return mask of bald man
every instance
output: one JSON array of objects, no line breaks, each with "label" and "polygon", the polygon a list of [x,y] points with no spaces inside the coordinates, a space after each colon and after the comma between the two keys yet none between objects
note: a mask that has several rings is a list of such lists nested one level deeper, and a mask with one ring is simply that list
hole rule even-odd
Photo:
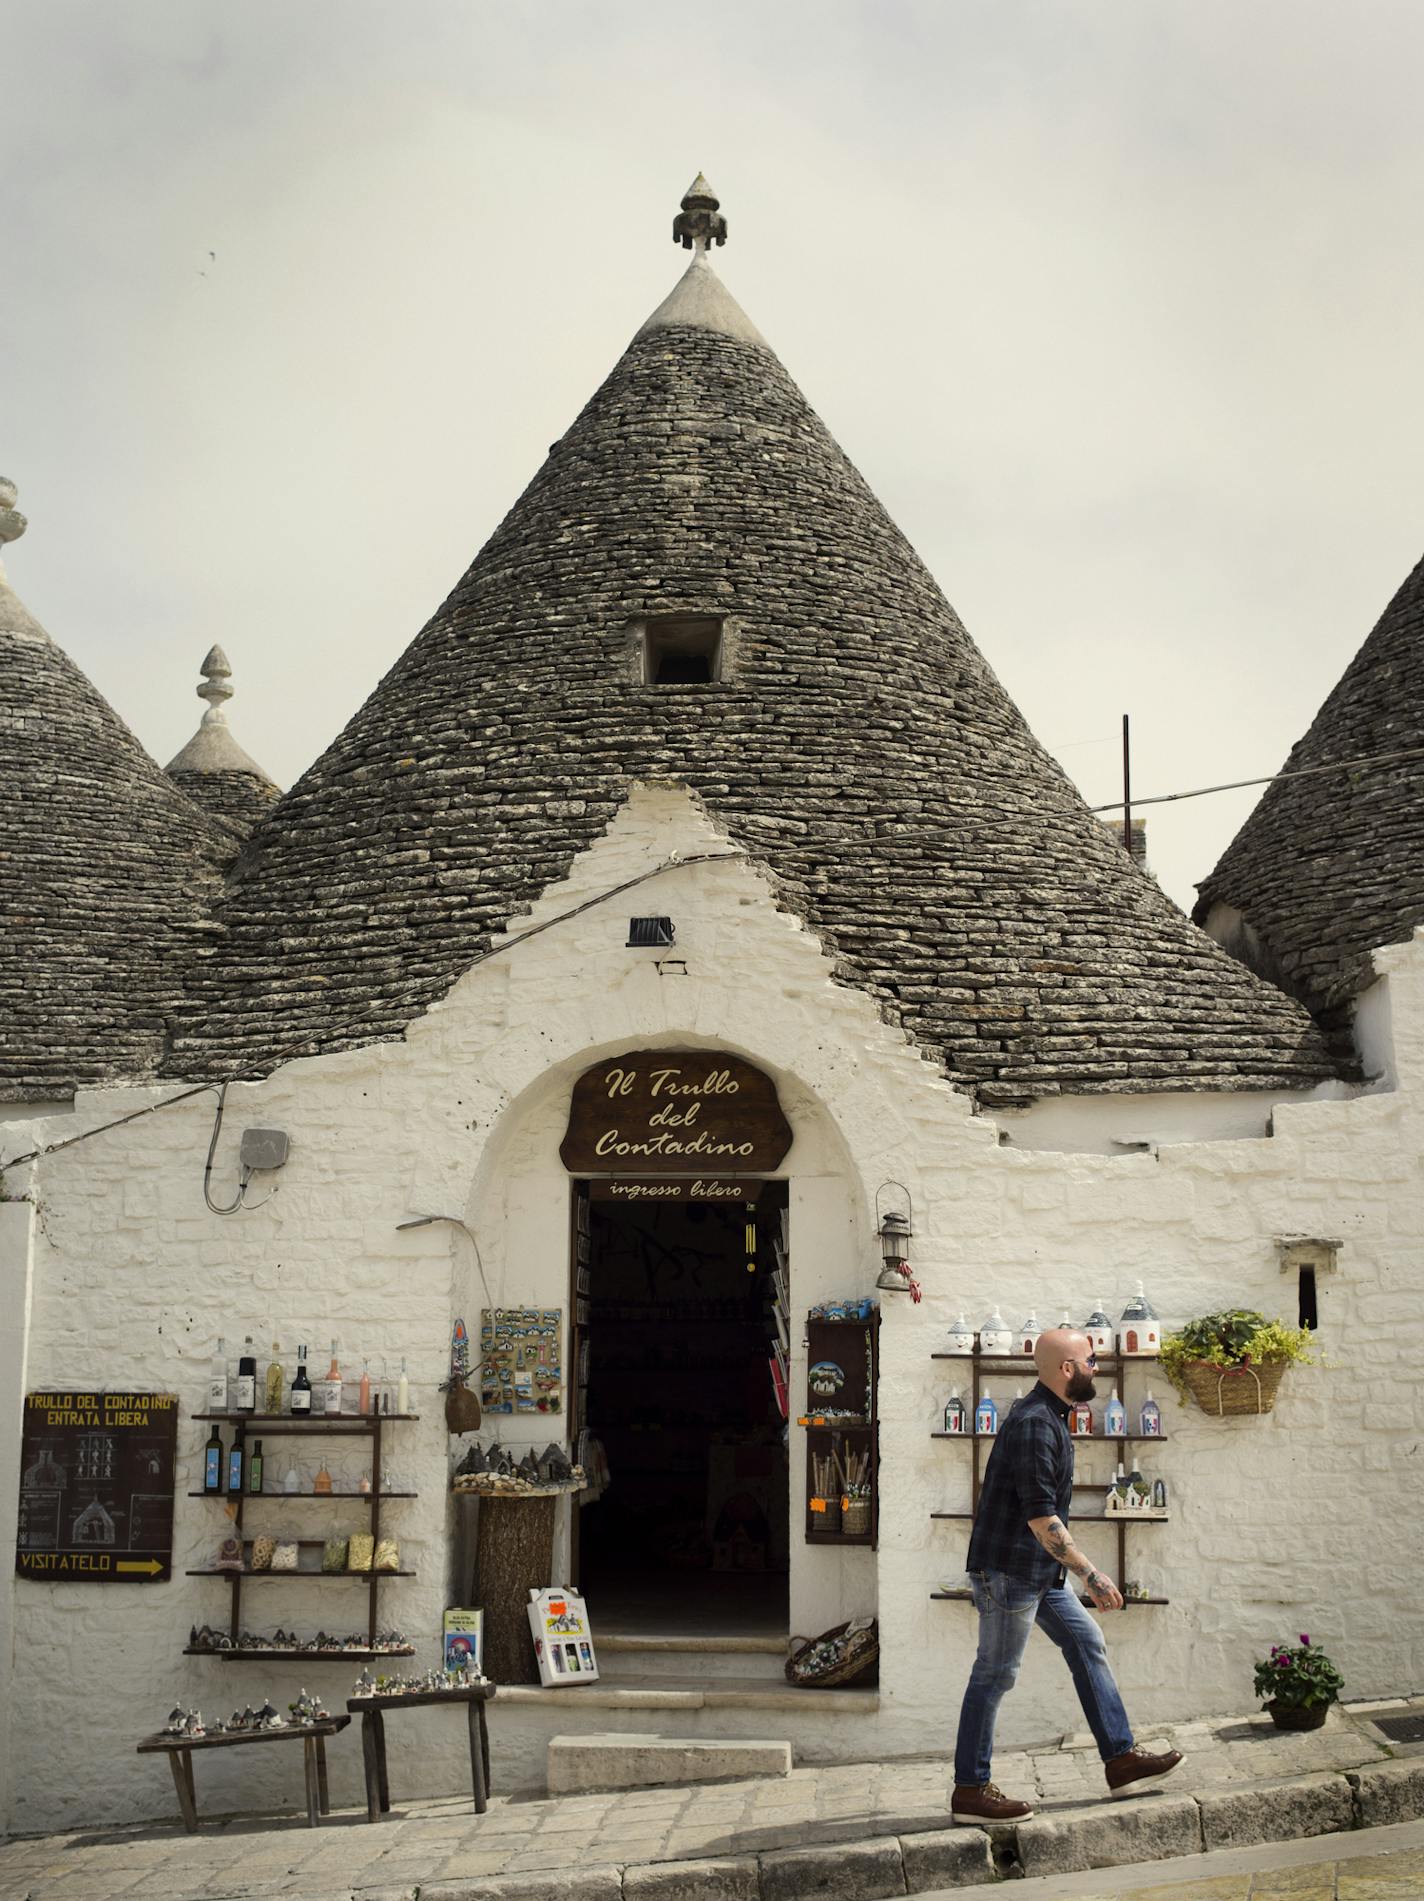
[{"label": "bald man", "polygon": [[1035,1622],[1062,1651],[1104,1764],[1108,1791],[1113,1797],[1138,1793],[1180,1763],[1180,1752],[1150,1753],[1137,1747],[1111,1671],[1101,1630],[1065,1582],[1067,1570],[1082,1579],[1087,1598],[1102,1612],[1123,1607],[1117,1585],[1080,1552],[1067,1530],[1072,1489],[1073,1447],[1067,1424],[1072,1403],[1094,1399],[1096,1359],[1086,1333],[1060,1327],[1041,1334],[1034,1354],[1038,1380],[1032,1392],[1012,1407],[994,1440],[980,1492],[966,1566],[980,1620],[978,1650],[963,1700],[956,1749],[952,1820],[965,1826],[1022,1819],[1033,1812],[1030,1803],[1006,1797],[990,1780],[994,1726],[999,1705],[1012,1684]]}]

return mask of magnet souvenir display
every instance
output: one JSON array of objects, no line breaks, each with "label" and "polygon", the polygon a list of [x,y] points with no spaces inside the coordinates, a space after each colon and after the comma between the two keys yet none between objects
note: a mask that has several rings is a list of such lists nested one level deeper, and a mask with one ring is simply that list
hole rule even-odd
[{"label": "magnet souvenir display", "polygon": [[487,1414],[561,1413],[562,1409],[562,1373],[560,1351],[562,1309],[515,1308],[484,1310],[481,1322],[481,1406]]}]

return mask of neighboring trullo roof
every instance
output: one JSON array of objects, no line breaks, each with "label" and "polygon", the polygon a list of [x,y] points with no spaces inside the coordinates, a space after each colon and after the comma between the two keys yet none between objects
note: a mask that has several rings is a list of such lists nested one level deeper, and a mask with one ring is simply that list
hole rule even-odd
[{"label": "neighboring trullo roof", "polygon": [[[396,1035],[604,830],[635,779],[677,778],[774,877],[781,900],[821,937],[844,980],[862,987],[959,1081],[998,1101],[1061,1091],[1308,1086],[1331,1071],[1308,1015],[1208,941],[1112,841],[1032,735],[920,562],[715,274],[704,253],[720,222],[704,180],[674,231],[697,246],[688,274],[636,337],[447,600],[333,744],[277,806],[236,868],[223,913],[227,933],[198,981],[183,1058],[190,1074],[263,1067],[296,1041],[331,1049]],[[637,623],[665,613],[723,618],[725,676],[714,685],[644,686]]]},{"label": "neighboring trullo roof", "polygon": [[231,669],[222,647],[213,645],[201,665],[203,681],[194,691],[208,703],[197,731],[166,768],[167,773],[200,808],[235,833],[234,850],[280,796],[280,789],[236,741],[227,723],[223,702],[232,698]]},{"label": "neighboring trullo roof", "polygon": [[1336,762],[1374,758],[1380,762],[1271,784],[1200,889],[1195,915],[1205,922],[1215,906],[1228,906],[1245,919],[1246,931],[1219,911],[1210,928],[1309,1005],[1330,1029],[1340,1028],[1350,1000],[1374,978],[1368,954],[1377,947],[1406,939],[1424,920],[1424,565],[1423,560],[1409,575],[1282,768],[1287,775]]},{"label": "neighboring trullo roof", "polygon": [[[207,941],[204,913],[221,887],[216,863],[223,846],[207,820],[166,777],[98,692],[17,599],[0,571],[0,768],[6,797],[0,843],[0,1100],[66,1097],[77,1085],[147,1076],[159,1065],[166,1027],[196,941]],[[24,531],[12,483],[0,482],[0,545]]]}]

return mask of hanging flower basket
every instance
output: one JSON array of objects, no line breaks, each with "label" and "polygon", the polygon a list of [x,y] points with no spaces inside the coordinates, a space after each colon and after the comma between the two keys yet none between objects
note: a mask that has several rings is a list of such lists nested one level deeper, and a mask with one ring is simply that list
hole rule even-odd
[{"label": "hanging flower basket", "polygon": [[1188,1362],[1181,1368],[1182,1378],[1192,1397],[1203,1411],[1217,1417],[1271,1412],[1277,1392],[1289,1362],[1276,1360],[1231,1367],[1225,1367],[1203,1361]]}]

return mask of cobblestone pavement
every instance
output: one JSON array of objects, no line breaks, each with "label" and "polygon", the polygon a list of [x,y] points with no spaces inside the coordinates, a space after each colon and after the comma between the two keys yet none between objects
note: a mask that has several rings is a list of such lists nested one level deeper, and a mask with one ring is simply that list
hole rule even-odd
[{"label": "cobblestone pavement", "polygon": [[[556,1894],[565,1875],[606,1869],[615,1894],[621,1868],[913,1834],[945,1827],[952,1778],[949,1763],[940,1759],[801,1768],[786,1777],[668,1789],[551,1798],[494,1796],[484,1817],[473,1815],[468,1796],[397,1804],[383,1824],[370,1826],[362,1809],[335,1812],[319,1830],[292,1813],[218,1818],[188,1836],[178,1823],[79,1831],[0,1844],[0,1897],[7,1901],[98,1901],[129,1895],[163,1901],[225,1901],[300,1893],[309,1901],[356,1894],[363,1901],[392,1901],[416,1888],[456,1887],[503,1876],[535,1877],[529,1895]],[[1370,1732],[1338,1710],[1324,1729],[1307,1735],[1283,1735],[1263,1717],[1157,1727],[1139,1740],[1183,1749],[1188,1759],[1167,1784],[1175,1795],[1201,1794],[1379,1762],[1389,1754]],[[1069,1737],[1056,1746],[997,1755],[994,1777],[1008,1793],[1035,1797],[1039,1817],[1065,1817],[1105,1801],[1101,1765],[1087,1737]],[[1374,1901],[1354,1864],[1337,1891],[1353,1901]],[[154,1799],[167,1798],[167,1764],[156,1758]],[[1167,1893],[1215,1898],[1217,1890],[1189,1884]],[[1219,1891],[1230,1897],[1278,1892],[1238,1887]],[[195,1764],[202,1818],[201,1761]],[[1309,1887],[1279,1893],[1316,1896]],[[493,1768],[498,1783],[497,1727]]]}]

